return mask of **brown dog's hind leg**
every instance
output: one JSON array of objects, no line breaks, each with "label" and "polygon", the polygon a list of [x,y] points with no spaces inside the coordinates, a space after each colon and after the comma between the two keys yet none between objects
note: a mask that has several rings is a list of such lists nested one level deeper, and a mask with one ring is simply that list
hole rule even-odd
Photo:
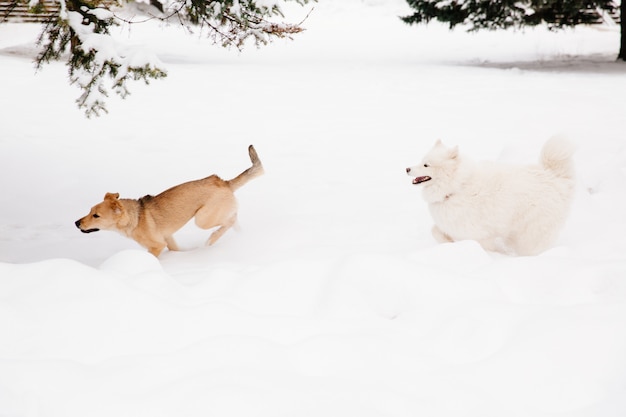
[{"label": "brown dog's hind leg", "polygon": [[213,232],[205,244],[209,246],[212,245],[229,229],[234,225],[237,219],[237,214],[233,214],[227,221],[220,225],[220,227]]}]

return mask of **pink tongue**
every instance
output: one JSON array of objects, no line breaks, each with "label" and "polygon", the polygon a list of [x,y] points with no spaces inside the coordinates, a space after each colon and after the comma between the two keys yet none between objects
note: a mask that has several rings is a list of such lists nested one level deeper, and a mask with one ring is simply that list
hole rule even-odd
[{"label": "pink tongue", "polygon": [[426,181],[430,179],[430,177],[426,176],[420,176],[422,177],[418,177],[413,180],[413,184],[418,184],[422,182]]}]

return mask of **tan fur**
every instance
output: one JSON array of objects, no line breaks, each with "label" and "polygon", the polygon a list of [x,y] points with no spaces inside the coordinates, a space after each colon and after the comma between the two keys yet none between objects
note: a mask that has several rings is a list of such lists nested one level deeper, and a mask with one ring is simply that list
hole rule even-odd
[{"label": "tan fur", "polygon": [[206,178],[177,185],[153,197],[148,195],[139,199],[119,199],[118,193],[107,193],[103,201],[92,208],[88,215],[75,222],[76,226],[85,233],[101,230],[113,230],[133,239],[146,248],[157,258],[166,246],[169,250],[179,250],[172,235],[185,225],[194,216],[196,225],[203,229],[218,227],[209,237],[207,244],[212,245],[231,227],[235,224],[237,217],[237,202],[233,192],[250,180],[263,174],[263,167],[253,146],[248,148],[252,166],[233,179],[226,181],[215,175]]}]

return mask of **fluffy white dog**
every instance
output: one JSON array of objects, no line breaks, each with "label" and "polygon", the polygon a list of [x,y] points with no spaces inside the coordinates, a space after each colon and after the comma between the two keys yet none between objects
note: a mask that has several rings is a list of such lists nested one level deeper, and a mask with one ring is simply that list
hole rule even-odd
[{"label": "fluffy white dog", "polygon": [[432,230],[433,235],[438,242],[449,242],[469,239],[478,241],[486,250],[521,255],[534,255],[546,250],[557,238],[567,216],[574,192],[573,158],[574,146],[563,138],[553,137],[546,142],[541,152],[540,163],[536,165],[508,165],[491,162],[473,162],[460,155],[457,147],[448,149],[441,141],[437,142],[424,158],[421,164],[406,169],[408,175],[414,177],[413,184],[419,184],[435,224]]}]

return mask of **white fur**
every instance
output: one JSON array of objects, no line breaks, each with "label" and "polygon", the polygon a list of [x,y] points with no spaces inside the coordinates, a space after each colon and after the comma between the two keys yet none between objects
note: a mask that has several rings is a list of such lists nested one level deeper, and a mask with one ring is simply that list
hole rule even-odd
[{"label": "white fur", "polygon": [[438,141],[424,158],[422,164],[406,169],[409,176],[416,177],[429,176],[430,180],[420,183],[424,198],[428,205],[435,224],[432,230],[433,235],[438,242],[446,242],[470,239],[478,241],[486,250],[522,255],[534,255],[546,250],[554,243],[565,221],[574,192],[573,166],[572,159],[574,148],[566,139],[555,137],[547,141],[542,149],[539,165],[508,165],[491,162],[473,162],[460,155],[457,148],[450,149]]}]

